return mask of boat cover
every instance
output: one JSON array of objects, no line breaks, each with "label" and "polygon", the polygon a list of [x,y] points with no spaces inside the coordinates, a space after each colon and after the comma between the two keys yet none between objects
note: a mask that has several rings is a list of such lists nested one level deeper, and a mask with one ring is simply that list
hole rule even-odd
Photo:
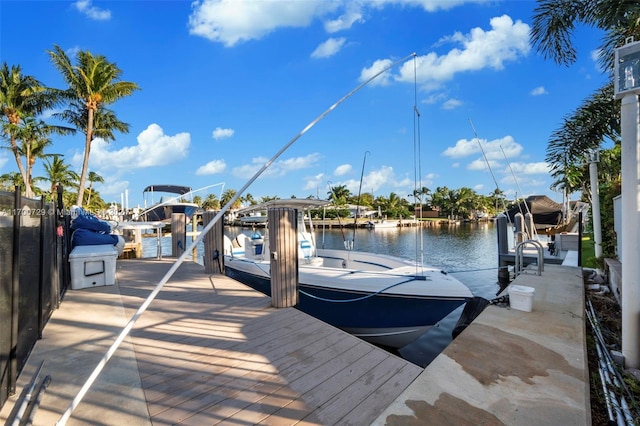
[{"label": "boat cover", "polygon": [[543,195],[536,195],[528,197],[517,205],[510,208],[507,213],[510,220],[513,222],[516,214],[521,213],[524,215],[529,212],[533,215],[533,220],[535,224],[550,225],[558,225],[562,223],[562,205],[552,200],[548,197]]},{"label": "boat cover", "polygon": [[162,192],[173,193],[183,195],[188,193],[193,190],[189,187],[185,186],[173,185],[151,185],[146,187],[143,192]]}]

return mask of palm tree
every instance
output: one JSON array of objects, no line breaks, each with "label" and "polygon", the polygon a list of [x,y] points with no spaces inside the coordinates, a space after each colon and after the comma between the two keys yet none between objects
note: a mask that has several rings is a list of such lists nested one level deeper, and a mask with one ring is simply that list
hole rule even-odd
[{"label": "palm tree", "polygon": [[[237,193],[237,191],[233,189],[226,189],[221,196],[220,204],[223,206],[227,204]],[[240,197],[239,198],[235,200],[233,204],[231,206],[232,209],[237,209],[241,207],[242,206],[241,202]]]},{"label": "palm tree", "polygon": [[64,187],[73,187],[77,185],[77,181],[79,177],[77,173],[72,170],[68,164],[65,164],[60,155],[53,154],[51,161],[47,158],[45,161],[44,169],[46,174],[45,179],[50,182],[50,195],[52,200],[55,200],[56,189],[57,185],[61,185]]},{"label": "palm tree", "polygon": [[104,178],[95,172],[91,170],[88,174],[87,180],[89,181],[87,204],[88,205],[90,204],[93,186],[94,183],[104,183]]},{"label": "palm tree", "polygon": [[202,208],[206,210],[219,210],[220,208],[220,201],[215,194],[208,194],[202,203]]},{"label": "palm tree", "polygon": [[351,193],[349,189],[344,185],[339,185],[332,188],[327,192],[329,200],[333,201],[333,203],[337,205],[341,205],[346,204],[350,197],[351,197]]},{"label": "palm tree", "polygon": [[26,182],[25,195],[30,198],[33,194],[32,172],[35,162],[39,158],[45,158],[53,154],[45,154],[45,149],[52,144],[50,136],[53,132],[60,135],[72,133],[73,129],[61,126],[49,125],[42,120],[38,120],[33,117],[26,117],[18,127],[16,134],[17,139],[21,141],[19,149],[19,153],[25,160],[25,172]]},{"label": "palm tree", "polygon": [[[68,89],[57,91],[59,97],[70,102],[69,114],[86,117],[86,121],[82,121],[82,126],[78,127],[85,135],[84,155],[78,190],[77,204],[81,206],[83,201],[84,189],[88,171],[91,143],[98,136],[95,131],[98,122],[96,114],[106,106],[122,98],[130,95],[139,88],[135,83],[118,80],[122,72],[114,63],[110,62],[102,55],[93,56],[89,51],[79,51],[76,55],[76,61],[77,65],[73,65],[66,53],[58,46],[54,44],[54,49],[49,52],[52,62],[61,73],[65,81],[69,85]],[[102,115],[103,121],[100,125],[105,133],[110,134],[114,128],[120,131],[125,127],[128,132],[128,127],[116,119],[115,114],[111,113]],[[119,123],[119,127],[114,127],[115,123]]]},{"label": "palm tree", "polygon": [[0,122],[1,128],[0,132],[3,138],[8,140],[24,185],[25,189],[30,188],[26,171],[21,161],[18,143],[18,134],[20,130],[20,125],[25,118],[34,116],[40,113],[45,109],[54,105],[53,99],[46,88],[34,77],[23,75],[20,66],[9,67],[5,61],[0,68]]},{"label": "palm tree", "polygon": [[[607,69],[613,77],[614,57],[614,48],[623,44],[627,37],[634,36],[640,39],[640,3],[623,0],[576,0],[572,1],[560,0],[539,0],[533,20],[531,35],[532,44],[546,57],[562,65],[571,65],[577,58],[575,49],[572,42],[572,36],[578,22],[601,29],[606,33],[601,47],[599,60],[603,69]],[[598,148],[604,140],[609,139],[618,143],[620,138],[619,105],[613,98],[613,84],[610,82],[598,90],[581,105],[576,111],[564,118],[562,126],[551,137],[547,151],[547,161],[552,165],[552,176],[561,182],[565,167],[582,161],[583,153],[590,149]]]},{"label": "palm tree", "polygon": [[23,183],[23,179],[22,175],[18,172],[9,172],[4,174],[0,175],[0,188],[9,191],[14,191],[15,187],[19,186]]}]

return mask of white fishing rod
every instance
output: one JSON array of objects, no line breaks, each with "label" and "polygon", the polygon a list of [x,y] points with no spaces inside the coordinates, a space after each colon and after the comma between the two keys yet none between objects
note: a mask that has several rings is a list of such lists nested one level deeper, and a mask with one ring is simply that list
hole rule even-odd
[{"label": "white fishing rod", "polygon": [[[506,161],[510,171],[518,189],[518,192],[523,195],[523,193],[520,187],[517,179],[509,161],[501,145],[500,144],[500,148]],[[525,198],[523,198],[524,203],[526,211],[531,217],[533,221],[533,216],[530,210]],[[531,232],[535,235],[536,239],[540,239],[538,237],[537,231],[534,223],[532,231]],[[517,199],[516,202],[518,202]]]},{"label": "white fishing rod", "polygon": [[[476,140],[479,146],[488,168],[498,191],[500,191],[499,186],[486,155],[471,119],[468,119]],[[502,202],[505,213],[507,213],[507,209],[506,204],[504,198],[501,197]],[[507,217],[509,220],[508,214]]]},{"label": "white fishing rod", "polygon": [[404,61],[417,55],[413,53],[384,68],[349,92],[312,121],[287,143],[269,160],[255,174],[222,208],[204,228],[198,236],[174,263],[123,329],[111,346],[102,358],[80,390],[71,402],[56,425],[65,426],[72,413],[82,400],[107,363],[138,320],[158,294],[163,287],[173,275],[186,258],[214,225],[220,220],[226,212],[248,187],[278,158],[294,143],[327,115],[350,97],[376,78]]}]

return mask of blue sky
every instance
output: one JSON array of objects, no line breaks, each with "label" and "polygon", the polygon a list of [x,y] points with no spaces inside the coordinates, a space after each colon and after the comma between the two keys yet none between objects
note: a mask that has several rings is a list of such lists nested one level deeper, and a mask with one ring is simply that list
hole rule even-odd
[{"label": "blue sky", "polygon": [[[56,43],[72,57],[81,49],[117,62],[123,80],[136,82],[142,90],[110,106],[130,127],[129,134],[118,134],[113,142],[93,141],[90,168],[106,180],[96,187],[107,202],[119,202],[127,189],[130,208],[143,202],[142,191],[149,184],[178,184],[197,189],[224,182],[224,189],[240,189],[254,173],[317,116],[379,69],[415,52],[417,58],[399,65],[372,82],[325,117],[294,144],[246,191],[254,196],[305,197],[312,195],[326,198],[330,185],[345,185],[357,195],[363,173],[362,191],[387,196],[392,192],[405,197],[417,186],[458,188],[466,186],[488,196],[496,187],[479,147],[483,148],[501,190],[509,196],[545,194],[560,202],[562,195],[548,190],[552,181],[544,160],[548,139],[565,117],[606,80],[594,57],[603,34],[589,28],[578,28],[574,42],[578,49],[578,61],[570,67],[559,66],[534,51],[528,38],[536,1],[394,0],[362,1],[213,0],[179,1],[0,1],[0,61],[21,66],[23,73],[34,76],[48,86],[64,88],[64,82],[46,54]],[[60,153],[80,172],[84,136],[55,137],[51,153]],[[18,169],[7,151],[0,154],[0,174]],[[420,112],[419,133],[414,131],[414,102]],[[220,195],[221,185],[200,191]],[[420,140],[419,162],[414,154],[414,140]],[[43,174],[37,165],[34,176]]]}]

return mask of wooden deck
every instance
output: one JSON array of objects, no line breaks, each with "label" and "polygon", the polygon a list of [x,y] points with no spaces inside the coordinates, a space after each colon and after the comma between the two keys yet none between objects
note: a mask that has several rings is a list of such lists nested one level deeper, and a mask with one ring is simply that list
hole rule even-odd
[{"label": "wooden deck", "polygon": [[[121,386],[108,390],[109,381],[128,374],[112,374],[107,367],[96,384],[95,394],[88,393],[67,424],[151,424],[155,425],[270,424],[369,424],[393,402],[423,370],[400,358],[330,326],[293,308],[277,309],[271,307],[269,298],[224,276],[207,276],[200,265],[189,263],[181,266],[137,323],[128,339],[135,353],[136,368],[129,370],[129,381],[140,385],[147,411],[133,408],[121,409],[116,398],[127,399]],[[126,319],[130,318],[170,266],[172,260],[118,260],[117,286],[70,291],[59,311],[64,310],[67,298],[82,297],[87,314],[76,312],[76,333],[69,334],[69,315],[61,322],[56,321],[57,310],[45,330],[46,345],[36,345],[18,385],[25,386],[42,359],[74,356],[76,361],[90,351],[101,357],[118,331],[114,326],[106,336],[96,337],[86,318],[94,308],[86,304],[95,294],[95,300],[104,305],[104,292],[109,293],[111,303],[120,298]],[[34,424],[55,424],[87,376],[86,368],[74,369],[72,364],[48,363],[41,375],[52,374],[53,380],[36,415]],[[4,421],[12,409],[10,400],[0,416]],[[92,332],[90,345],[82,344]],[[123,355],[120,348],[114,358]],[[124,364],[112,359],[117,366]]]}]

